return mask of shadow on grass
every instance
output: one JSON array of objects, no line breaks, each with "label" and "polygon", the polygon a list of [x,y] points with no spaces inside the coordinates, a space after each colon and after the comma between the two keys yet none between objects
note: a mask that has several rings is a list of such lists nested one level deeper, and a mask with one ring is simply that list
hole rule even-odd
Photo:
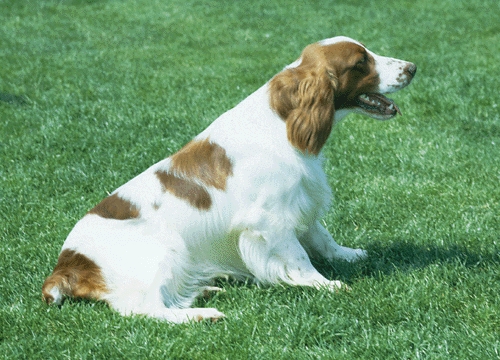
[{"label": "shadow on grass", "polygon": [[496,264],[500,264],[500,255],[499,251],[489,252],[477,252],[471,251],[464,246],[454,245],[449,246],[427,245],[419,245],[407,242],[395,242],[390,244],[375,242],[363,247],[369,252],[369,257],[365,260],[354,263],[350,263],[343,261],[337,261],[330,263],[319,261],[313,261],[314,264],[319,271],[329,278],[334,278],[343,281],[347,283],[351,283],[359,278],[368,277],[376,277],[382,275],[388,275],[396,271],[404,272],[424,268],[433,264],[441,264],[458,263],[468,268],[477,268]]},{"label": "shadow on grass", "polygon": [[0,93],[0,103],[6,103],[12,105],[24,105],[28,104],[28,98],[24,96],[20,96],[12,94],[1,92]]}]

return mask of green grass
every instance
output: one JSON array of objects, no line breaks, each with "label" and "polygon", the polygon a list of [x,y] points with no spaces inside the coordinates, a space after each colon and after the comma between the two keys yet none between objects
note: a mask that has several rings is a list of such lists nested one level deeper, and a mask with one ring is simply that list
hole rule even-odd
[{"label": "green grass", "polygon": [[[153,359],[158,358],[227,359],[487,359],[500,358],[500,127],[498,81],[500,70],[500,7],[497,0],[351,1],[250,1],[68,0],[50,1],[0,0],[0,359],[82,359]],[[174,325],[140,317],[123,318],[102,303],[69,301],[61,307],[48,307],[41,302],[40,286],[53,267],[64,239],[78,219],[108,193],[155,162],[174,152],[223,112],[236,104],[296,57],[307,43],[342,33],[358,39],[378,53],[411,60],[420,68],[411,87],[394,95],[405,116],[384,123],[352,115],[335,128],[325,150],[325,168],[335,195],[334,205],[323,221],[340,244],[369,249],[370,259],[358,264],[316,264],[326,276],[347,281],[353,290],[335,294],[303,288],[280,287],[265,288],[221,282],[226,291],[197,305],[219,308],[228,318],[215,324]]]}]

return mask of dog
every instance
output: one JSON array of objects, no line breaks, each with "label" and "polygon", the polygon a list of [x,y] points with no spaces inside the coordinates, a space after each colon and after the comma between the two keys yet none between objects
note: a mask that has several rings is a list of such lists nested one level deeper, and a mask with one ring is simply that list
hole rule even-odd
[{"label": "dog", "polygon": [[383,95],[402,89],[410,83],[416,72],[416,66],[410,62],[376,55],[359,42],[347,37],[334,37],[306,46],[298,60],[287,66],[264,85],[232,109],[222,115],[178,152],[152,166],[116,190],[86,214],[76,225],[66,239],[53,272],[42,286],[43,299],[48,303],[60,304],[67,297],[103,300],[123,315],[141,314],[175,323],[221,318],[225,315],[213,308],[190,308],[195,298],[206,290],[218,290],[209,286],[214,277],[230,276],[269,285],[278,283],[336,290],[344,287],[343,283],[325,278],[311,264],[310,258],[321,257],[331,261],[337,259],[353,261],[367,257],[366,251],[339,246],[319,221],[329,207],[331,194],[322,165],[321,151],[334,124],[350,113],[360,113],[379,120],[391,119],[400,112],[398,105]]}]

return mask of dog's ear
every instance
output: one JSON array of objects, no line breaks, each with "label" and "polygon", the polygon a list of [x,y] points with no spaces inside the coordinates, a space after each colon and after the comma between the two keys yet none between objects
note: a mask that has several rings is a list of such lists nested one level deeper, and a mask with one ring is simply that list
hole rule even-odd
[{"label": "dog's ear", "polygon": [[305,49],[302,55],[299,66],[292,68],[287,68],[272,79],[269,86],[270,98],[270,105],[282,119],[286,122],[287,136],[290,143],[302,152],[316,155],[320,152],[330,133],[333,124],[334,108],[334,94],[335,82],[333,78],[333,72],[328,69],[317,47],[311,46]]}]

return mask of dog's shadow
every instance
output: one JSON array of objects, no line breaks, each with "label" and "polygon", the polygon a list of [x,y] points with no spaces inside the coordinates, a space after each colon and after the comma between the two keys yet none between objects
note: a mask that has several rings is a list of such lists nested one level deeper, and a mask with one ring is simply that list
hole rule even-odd
[{"label": "dog's shadow", "polygon": [[405,241],[395,241],[391,243],[372,242],[363,248],[368,251],[369,257],[357,262],[351,263],[344,261],[337,261],[329,262],[313,260],[314,266],[325,276],[331,279],[337,279],[349,284],[361,278],[389,275],[395,272],[409,272],[436,264],[443,264],[458,263],[467,268],[473,268],[495,264],[500,264],[500,251],[486,252],[474,252],[463,246],[457,245],[421,245]]},{"label": "dog's shadow", "polygon": [[[463,246],[457,245],[442,246],[436,245],[421,245],[411,242],[396,240],[390,243],[372,242],[362,248],[368,251],[368,258],[352,263],[340,260],[331,261],[312,259],[313,266],[323,275],[329,279],[340,280],[346,284],[351,285],[363,278],[377,278],[383,276],[389,276],[397,272],[409,272],[425,268],[431,265],[457,263],[468,268],[474,268],[500,264],[500,252],[496,250],[492,252],[474,252]],[[246,287],[254,288],[255,284],[251,280],[241,280],[230,278],[217,278],[214,284],[223,288],[227,286]]]}]

